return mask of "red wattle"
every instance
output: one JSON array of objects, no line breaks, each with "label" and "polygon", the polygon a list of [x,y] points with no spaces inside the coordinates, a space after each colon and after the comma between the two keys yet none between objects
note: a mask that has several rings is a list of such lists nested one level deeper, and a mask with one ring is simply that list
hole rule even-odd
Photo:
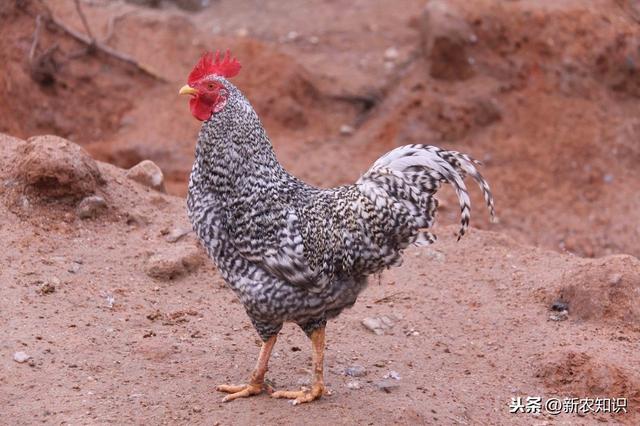
[{"label": "red wattle", "polygon": [[209,119],[213,113],[213,109],[211,105],[206,104],[196,97],[192,97],[189,101],[190,109],[192,114],[195,118],[201,121],[205,121]]}]

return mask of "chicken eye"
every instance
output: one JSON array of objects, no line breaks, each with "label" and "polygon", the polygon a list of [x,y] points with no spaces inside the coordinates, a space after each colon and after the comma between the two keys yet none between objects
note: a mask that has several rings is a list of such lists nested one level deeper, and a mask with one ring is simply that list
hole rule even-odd
[{"label": "chicken eye", "polygon": [[207,85],[208,89],[213,90],[215,87],[216,86],[212,83],[210,83]]}]

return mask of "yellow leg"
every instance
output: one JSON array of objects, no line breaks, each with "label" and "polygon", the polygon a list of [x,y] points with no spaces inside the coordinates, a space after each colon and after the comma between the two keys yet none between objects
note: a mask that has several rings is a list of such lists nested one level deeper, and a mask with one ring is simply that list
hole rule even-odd
[{"label": "yellow leg", "polygon": [[311,390],[289,391],[278,391],[271,394],[272,397],[279,398],[294,399],[293,404],[307,403],[320,398],[324,392],[323,365],[324,358],[325,336],[325,327],[314,330],[311,335],[312,347],[312,357],[314,373],[314,381]]},{"label": "yellow leg", "polygon": [[220,385],[215,389],[221,392],[230,393],[223,400],[223,402],[229,402],[235,399],[260,394],[266,389],[264,379],[266,373],[268,369],[268,362],[273,348],[276,342],[277,336],[273,336],[265,342],[262,345],[256,366],[251,377],[250,383],[246,385]]}]

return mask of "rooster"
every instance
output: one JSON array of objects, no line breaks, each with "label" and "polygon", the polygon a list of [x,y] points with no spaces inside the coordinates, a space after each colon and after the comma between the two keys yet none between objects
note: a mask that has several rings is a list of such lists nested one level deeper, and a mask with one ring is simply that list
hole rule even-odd
[{"label": "rooster", "polygon": [[[490,187],[476,169],[475,162],[465,154],[420,144],[402,146],[383,155],[355,184],[326,189],[312,187],[288,173],[278,161],[261,121],[248,100],[228,79],[238,74],[241,64],[227,51],[225,55],[207,53],[202,57],[188,76],[188,84],[180,89],[179,94],[190,95],[189,106],[194,117],[204,122],[199,133],[189,183],[187,205],[189,218],[198,237],[229,286],[236,294],[263,342],[256,366],[246,385],[219,385],[216,390],[227,393],[225,402],[267,391],[275,398],[292,399],[294,404],[310,402],[321,397],[325,391],[323,376],[323,362],[326,322],[354,304],[359,294],[367,286],[367,276],[401,263],[401,254],[410,244],[421,245],[433,243],[436,237],[427,230],[433,225],[438,202],[435,195],[442,183],[450,183],[457,193],[461,210],[461,225],[458,238],[466,232],[470,217],[470,202],[463,178],[468,174],[478,183],[493,219],[494,207]],[[265,382],[268,362],[278,334],[285,322],[293,322],[301,327],[312,342],[313,379],[311,388],[298,391],[273,391]]]}]

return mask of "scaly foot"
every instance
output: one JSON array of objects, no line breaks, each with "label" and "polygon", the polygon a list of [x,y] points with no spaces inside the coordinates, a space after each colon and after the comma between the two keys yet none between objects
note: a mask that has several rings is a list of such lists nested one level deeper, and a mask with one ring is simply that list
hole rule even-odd
[{"label": "scaly foot", "polygon": [[315,384],[311,390],[305,389],[298,391],[277,391],[272,393],[270,397],[277,398],[293,399],[293,405],[310,402],[320,398],[324,393],[324,386],[321,384]]},{"label": "scaly foot", "polygon": [[230,394],[223,398],[222,402],[229,402],[234,400],[238,398],[243,398],[251,396],[260,394],[264,391],[269,389],[267,385],[263,384],[249,384],[247,385],[220,385],[216,387],[216,390],[222,392],[228,393]]}]

